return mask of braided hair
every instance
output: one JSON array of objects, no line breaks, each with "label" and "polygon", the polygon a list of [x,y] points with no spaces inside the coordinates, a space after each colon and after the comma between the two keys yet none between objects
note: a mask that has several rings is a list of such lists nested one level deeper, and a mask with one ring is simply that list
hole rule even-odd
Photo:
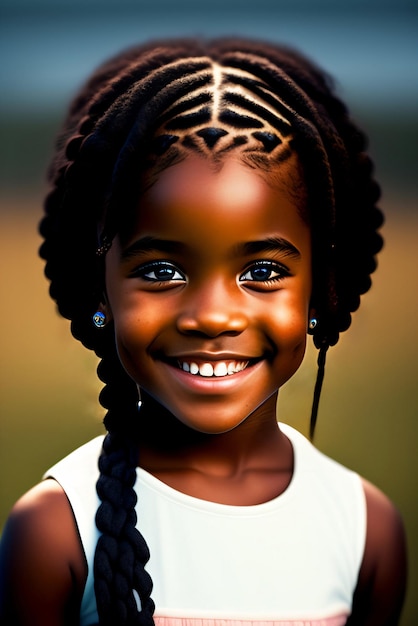
[{"label": "braided hair", "polygon": [[71,321],[72,334],[101,358],[97,373],[105,385],[99,399],[107,411],[104,421],[107,432],[99,462],[100,476],[96,487],[101,503],[95,520],[101,535],[96,548],[94,570],[96,599],[100,625],[153,625],[152,581],[145,568],[149,555],[145,540],[136,528],[137,403],[137,386],[124,370],[117,355],[112,322],[98,332],[90,321],[104,292],[104,255],[138,196],[138,172],[147,169],[157,172],[195,151],[217,161],[235,149],[244,161],[268,172],[269,164],[284,161],[293,148],[301,161],[308,194],[308,214],[304,216],[311,228],[313,251],[313,283],[312,302],[318,321],[312,341],[319,350],[319,368],[310,430],[313,435],[327,349],[338,342],[339,334],[351,325],[351,313],[358,308],[361,295],[369,289],[382,239],[378,231],[384,219],[376,204],[380,195],[368,154],[365,135],[354,125],[344,104],[336,97],[331,78],[294,50],[260,42],[227,38],[204,42],[191,39],[166,40],[128,49],[99,68],[73,101],[58,141],[49,176],[51,187],[40,228],[44,241],[40,249],[50,283],[50,295],[56,300],[60,313]]}]

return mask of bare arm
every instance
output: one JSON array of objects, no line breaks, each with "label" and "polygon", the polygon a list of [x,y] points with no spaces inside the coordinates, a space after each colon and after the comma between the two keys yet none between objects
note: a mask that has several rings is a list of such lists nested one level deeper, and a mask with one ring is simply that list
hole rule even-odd
[{"label": "bare arm", "polygon": [[375,487],[364,480],[364,486],[367,505],[367,534],[365,552],[353,605],[353,612],[346,626],[398,626],[405,594],[407,571],[406,540],[403,524],[399,514],[389,499]]},{"label": "bare arm", "polygon": [[35,487],[18,501],[12,511],[3,534],[0,553],[0,623],[9,626],[74,626],[79,623],[79,612],[82,593],[86,577],[86,565],[71,508],[67,499],[60,486],[54,480],[48,480]]}]

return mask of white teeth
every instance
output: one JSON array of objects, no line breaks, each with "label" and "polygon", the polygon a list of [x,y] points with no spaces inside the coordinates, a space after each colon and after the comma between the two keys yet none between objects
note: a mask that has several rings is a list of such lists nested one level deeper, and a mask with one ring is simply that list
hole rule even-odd
[{"label": "white teeth", "polygon": [[247,367],[248,361],[239,362],[235,361],[224,362],[220,361],[214,364],[206,362],[199,365],[195,362],[180,362],[179,364],[182,370],[186,372],[204,377],[223,377],[237,373],[241,371]]},{"label": "white teeth", "polygon": [[227,367],[225,362],[220,362],[216,363],[213,369],[214,373],[214,375],[218,377],[225,376],[227,375],[228,371],[227,372]]},{"label": "white teeth", "polygon": [[199,370],[199,374],[202,376],[207,377],[212,377],[214,374],[213,366],[209,363],[205,363],[200,366]]},{"label": "white teeth", "polygon": [[230,362],[227,367],[227,371],[229,375],[231,375],[235,373],[236,364],[235,364],[232,362]]}]

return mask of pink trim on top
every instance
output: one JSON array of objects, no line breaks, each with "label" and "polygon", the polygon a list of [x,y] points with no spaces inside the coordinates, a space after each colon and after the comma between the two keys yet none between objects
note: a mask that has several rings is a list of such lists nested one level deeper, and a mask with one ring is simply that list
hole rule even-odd
[{"label": "pink trim on top", "polygon": [[306,619],[268,620],[248,620],[201,618],[187,618],[160,616],[154,616],[155,626],[344,626],[346,623],[347,615],[340,614],[335,616],[310,620]]}]

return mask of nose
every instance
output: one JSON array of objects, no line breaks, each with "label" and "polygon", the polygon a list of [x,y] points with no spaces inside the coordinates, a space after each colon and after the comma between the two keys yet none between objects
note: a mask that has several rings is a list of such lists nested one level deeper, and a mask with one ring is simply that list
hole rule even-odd
[{"label": "nose", "polygon": [[243,332],[248,327],[248,317],[239,292],[239,286],[225,285],[221,282],[208,281],[199,288],[192,289],[187,295],[177,319],[177,327],[180,332],[188,334],[197,334],[209,337],[217,337],[221,335],[235,336]]}]

